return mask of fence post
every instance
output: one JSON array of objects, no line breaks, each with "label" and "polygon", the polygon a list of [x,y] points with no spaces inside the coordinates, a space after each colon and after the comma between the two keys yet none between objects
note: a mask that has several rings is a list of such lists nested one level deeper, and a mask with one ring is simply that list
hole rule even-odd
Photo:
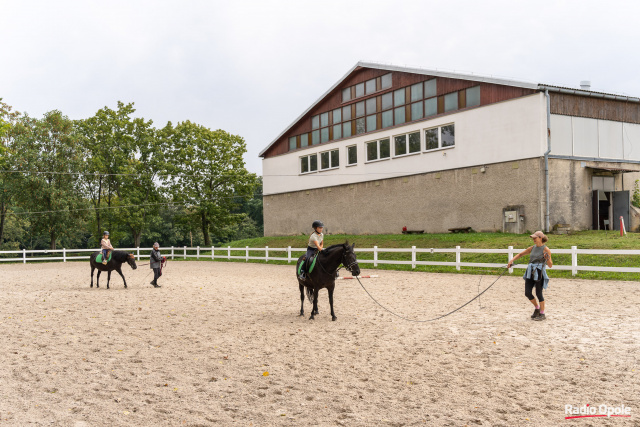
[{"label": "fence post", "polygon": [[416,246],[412,246],[412,269],[415,269],[416,267]]},{"label": "fence post", "polygon": [[197,246],[197,257],[196,255],[197,260],[199,260],[200,252],[200,248],[201,247]]},{"label": "fence post", "polygon": [[269,247],[267,246],[265,246],[265,262],[268,262],[269,258],[268,253],[269,255],[269,250],[268,252]]},{"label": "fence post", "polygon": [[171,259],[174,260],[174,246],[171,246]]},{"label": "fence post", "polygon": [[186,248],[188,247],[184,246],[184,248],[183,259],[186,260],[187,250]]},{"label": "fence post", "polygon": [[228,246],[228,260],[232,259],[229,257],[231,257],[230,252],[230,246]]},{"label": "fence post", "polygon": [[[513,254],[513,246],[508,246],[508,258],[507,263],[512,259],[514,255]],[[508,272],[511,274],[514,270],[513,267],[511,267]]]},{"label": "fence post", "polygon": [[23,248],[23,264],[26,264],[26,249]]},{"label": "fence post", "polygon": [[244,261],[248,262],[249,258],[249,248],[250,247],[246,246],[246,260]]},{"label": "fence post", "polygon": [[137,247],[137,260],[139,263],[140,259],[140,249],[141,248]]},{"label": "fence post", "polygon": [[374,264],[373,262],[374,267],[377,267],[378,263],[378,251],[377,253],[378,247],[376,246],[374,246],[374,252],[373,250],[374,260]]},{"label": "fence post", "polygon": [[288,260],[287,260],[289,264],[292,261],[291,256],[291,246],[288,246],[287,249],[287,256]]},{"label": "fence post", "polygon": [[215,257],[214,256],[214,246],[212,246],[211,249],[211,258],[213,261]]},{"label": "fence post", "polygon": [[456,270],[460,271],[458,270],[462,269],[460,267],[461,257],[460,250],[460,246],[456,246]]},{"label": "fence post", "polygon": [[63,248],[63,262],[66,262],[66,250],[67,249]]},{"label": "fence post", "polygon": [[573,276],[577,275],[577,268],[578,264],[577,255],[577,246],[573,246],[571,247],[572,253],[571,252],[572,258],[572,274]]}]

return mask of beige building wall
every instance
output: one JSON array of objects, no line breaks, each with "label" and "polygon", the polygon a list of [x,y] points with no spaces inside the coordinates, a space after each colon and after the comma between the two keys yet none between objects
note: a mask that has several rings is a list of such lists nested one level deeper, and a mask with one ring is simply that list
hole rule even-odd
[{"label": "beige building wall", "polygon": [[410,230],[423,230],[427,233],[447,232],[449,228],[470,227],[477,231],[501,231],[503,227],[503,209],[509,206],[522,206],[523,219],[519,222],[520,232],[533,231],[543,228],[544,178],[544,163],[542,157],[523,160],[485,165],[483,173],[480,166],[351,184],[264,196],[264,228],[266,236],[281,235],[306,234],[310,232],[312,220],[320,219],[327,225],[327,232],[357,234],[399,233],[405,225]]}]

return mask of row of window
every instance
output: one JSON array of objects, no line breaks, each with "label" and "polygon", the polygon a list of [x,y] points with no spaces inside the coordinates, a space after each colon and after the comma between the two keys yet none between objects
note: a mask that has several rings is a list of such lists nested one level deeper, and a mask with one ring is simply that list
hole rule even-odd
[{"label": "row of window", "polygon": [[392,74],[388,73],[380,77],[371,79],[364,82],[346,88],[342,90],[342,102],[344,103],[363,96],[372,94],[378,91],[388,89],[392,87]]},{"label": "row of window", "polygon": [[343,107],[311,117],[313,131],[289,138],[289,150],[314,145],[391,127],[468,107],[480,105],[480,85],[440,96],[434,96],[437,91],[437,85],[436,78]]},{"label": "row of window", "polygon": [[[455,146],[455,124],[423,129],[424,140],[422,144],[420,131],[385,138],[365,143],[365,149],[366,162],[388,159],[391,155],[392,141],[393,141],[394,158],[423,151],[428,151]],[[339,148],[300,157],[300,174],[339,168]],[[347,166],[357,165],[358,161],[357,145],[347,146]],[[321,159],[318,165],[318,155]]]}]

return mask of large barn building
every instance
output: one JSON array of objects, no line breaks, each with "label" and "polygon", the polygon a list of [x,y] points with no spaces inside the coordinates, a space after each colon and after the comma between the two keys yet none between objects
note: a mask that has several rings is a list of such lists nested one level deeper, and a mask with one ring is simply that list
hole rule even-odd
[{"label": "large barn building", "polygon": [[627,230],[638,226],[639,214],[630,203],[636,179],[640,177],[640,99],[591,91],[587,84],[578,89],[422,69],[360,62],[316,101],[259,154],[263,157],[264,235],[289,235],[309,232],[312,220],[323,219],[329,232],[361,234],[400,233],[403,228],[435,233],[468,226],[477,231],[523,232],[560,226],[574,230],[619,228],[619,218],[623,216]]}]

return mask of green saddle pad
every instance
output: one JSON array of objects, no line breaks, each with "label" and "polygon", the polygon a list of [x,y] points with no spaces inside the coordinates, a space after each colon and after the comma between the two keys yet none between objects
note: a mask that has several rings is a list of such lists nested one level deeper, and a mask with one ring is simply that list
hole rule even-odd
[{"label": "green saddle pad", "polygon": [[[101,251],[96,258],[96,262],[98,263],[102,263],[103,261],[103,255]],[[108,262],[110,261],[112,257],[113,252],[112,250],[109,254],[109,257],[107,261]]]},{"label": "green saddle pad", "polygon": [[[316,255],[315,255],[312,260],[311,263],[308,273],[311,273],[313,270],[315,266],[316,261],[318,256]],[[304,260],[299,264],[298,269],[298,275],[300,275],[302,270],[302,268],[306,260]]]}]

